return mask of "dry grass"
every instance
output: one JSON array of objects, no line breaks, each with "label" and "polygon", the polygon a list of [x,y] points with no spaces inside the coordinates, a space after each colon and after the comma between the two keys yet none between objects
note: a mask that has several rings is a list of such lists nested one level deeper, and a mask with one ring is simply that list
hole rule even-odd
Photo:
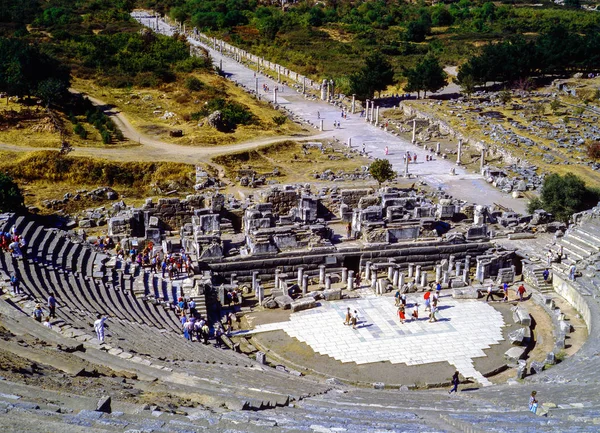
[{"label": "dry grass", "polygon": [[260,174],[271,174],[276,167],[279,171],[278,181],[291,183],[314,180],[314,174],[322,172],[326,170],[351,172],[369,163],[366,159],[354,155],[347,157],[342,148],[326,145],[324,153],[315,148],[304,149],[304,144],[291,141],[283,141],[251,151],[246,151],[220,156],[213,158],[214,162],[224,167],[227,178],[234,179],[238,174],[238,170],[245,169],[251,169]]},{"label": "dry grass", "polygon": [[[276,126],[272,117],[281,115],[281,113],[269,107],[266,103],[260,102],[228,80],[213,74],[197,74],[196,76],[206,85],[204,90],[191,92],[185,89],[182,81],[165,85],[157,89],[139,89],[135,88],[119,89],[101,87],[88,80],[75,80],[73,86],[79,90],[117,107],[128,119],[135,128],[158,139],[184,145],[205,146],[215,146],[247,141],[260,137],[296,134],[307,131],[289,120],[282,126]],[[200,110],[207,101],[216,97],[225,98],[242,104],[248,107],[258,120],[257,125],[240,126],[232,133],[220,132],[207,125],[202,125],[203,121],[191,121],[189,115]],[[169,130],[181,129],[184,135],[180,138],[169,137]],[[176,115],[168,120],[164,118],[165,111]]]}]

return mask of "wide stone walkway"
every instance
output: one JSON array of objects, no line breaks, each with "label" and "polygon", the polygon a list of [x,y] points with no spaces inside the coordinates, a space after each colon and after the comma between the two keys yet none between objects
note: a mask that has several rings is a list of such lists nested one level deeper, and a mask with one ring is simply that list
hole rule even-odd
[{"label": "wide stone walkway", "polygon": [[[455,161],[445,160],[441,158],[425,163],[426,150],[368,123],[358,114],[348,114],[346,119],[342,119],[340,109],[323,101],[306,97],[292,88],[283,85],[239,63],[233,59],[188,36],[190,44],[207,49],[215,65],[222,65],[223,72],[231,80],[238,83],[249,90],[255,90],[257,77],[260,97],[273,102],[274,97],[272,89],[278,86],[284,89],[277,95],[277,103],[313,125],[319,125],[320,119],[324,120],[324,137],[335,138],[346,144],[349,138],[353,147],[360,150],[364,149],[372,158],[388,158],[398,173],[404,173],[404,164],[402,156],[408,151],[417,155],[418,163],[409,165],[409,173],[416,176],[435,188],[441,188],[457,198],[473,203],[488,205],[500,204],[517,212],[525,213],[526,199],[515,199],[490,185],[479,174],[469,173],[463,168],[456,165]],[[136,12],[132,16],[144,25],[155,29],[156,19],[142,12]],[[172,35],[175,29],[163,21],[158,20],[159,30],[162,34]],[[341,123],[341,129],[333,128],[334,121]],[[262,92],[263,83],[269,87],[270,92]],[[389,155],[385,155],[385,146],[389,148]],[[455,170],[455,175],[450,174],[451,169]]]},{"label": "wide stone walkway", "polygon": [[[424,310],[422,294],[408,296],[406,316],[410,318],[416,302],[420,303],[419,310],[420,318],[400,324],[393,296],[376,296],[368,289],[363,289],[359,299],[324,302],[318,308],[291,314],[289,321],[259,325],[249,334],[281,330],[309,346],[316,352],[344,363],[354,362],[360,364],[388,361],[393,364],[403,363],[410,366],[448,361],[465,377],[471,378],[485,386],[492,384],[473,367],[472,358],[487,356],[483,350],[503,340],[502,331],[504,324],[502,314],[484,302],[476,301],[456,301],[449,297],[441,297],[439,305],[438,322],[429,322],[428,314]],[[347,309],[357,310],[360,321],[356,329],[343,324]]]}]

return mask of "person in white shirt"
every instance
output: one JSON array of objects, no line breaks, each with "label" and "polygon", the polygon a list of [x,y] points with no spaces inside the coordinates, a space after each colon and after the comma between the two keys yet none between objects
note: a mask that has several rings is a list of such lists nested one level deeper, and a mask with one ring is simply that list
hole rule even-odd
[{"label": "person in white shirt", "polygon": [[104,331],[105,327],[104,323],[109,318],[105,317],[102,317],[102,315],[98,314],[97,319],[94,323],[94,328],[97,335],[97,337],[100,342],[104,342],[104,336],[105,338]]}]

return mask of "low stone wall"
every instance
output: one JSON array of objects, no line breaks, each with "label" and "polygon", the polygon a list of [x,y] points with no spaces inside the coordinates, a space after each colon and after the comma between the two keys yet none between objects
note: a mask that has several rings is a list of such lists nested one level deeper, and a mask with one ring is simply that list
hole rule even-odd
[{"label": "low stone wall", "polygon": [[582,317],[585,322],[588,329],[588,335],[592,335],[593,329],[593,322],[592,314],[585,296],[580,293],[567,278],[567,276],[553,269],[553,287],[556,292],[557,293],[572,305]]}]

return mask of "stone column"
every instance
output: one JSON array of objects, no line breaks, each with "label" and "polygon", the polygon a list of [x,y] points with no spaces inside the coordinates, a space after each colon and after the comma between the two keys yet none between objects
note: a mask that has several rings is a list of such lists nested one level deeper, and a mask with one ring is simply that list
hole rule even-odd
[{"label": "stone column", "polygon": [[252,289],[255,293],[257,292],[258,280],[258,276],[259,272],[258,271],[254,271],[252,274]]},{"label": "stone column", "polygon": [[462,275],[462,280],[465,284],[469,284],[469,274],[468,269],[464,269]]},{"label": "stone column", "polygon": [[297,270],[297,284],[300,285],[302,284],[304,273],[304,269],[303,267],[299,267]]},{"label": "stone column", "polygon": [[441,152],[441,146],[440,142],[437,142],[436,145],[436,155],[439,155]]},{"label": "stone column", "polygon": [[443,273],[442,265],[436,265],[436,271],[435,278],[436,282],[440,282],[442,277],[442,271]]},{"label": "stone column", "polygon": [[415,266],[414,263],[409,263],[408,268],[408,278],[412,278],[414,274],[414,270]]},{"label": "stone column", "polygon": [[326,100],[327,96],[327,93],[328,81],[324,79],[322,82],[321,89],[321,100]]},{"label": "stone column", "polygon": [[450,255],[449,257],[448,268],[448,272],[451,273],[454,269],[455,263],[454,265],[455,260],[455,256],[454,255]]},{"label": "stone column", "polygon": [[482,173],[485,165],[485,148],[483,148],[481,149],[480,162],[480,173]]},{"label": "stone column", "polygon": [[322,119],[320,119],[320,131],[324,131],[324,120]]},{"label": "stone column", "polygon": [[349,272],[348,270],[347,289],[349,291],[355,290],[354,289],[354,271],[350,270]]},{"label": "stone column", "polygon": [[370,112],[370,123],[372,123],[372,125],[375,121],[375,106],[374,102],[371,103]]},{"label": "stone column", "polygon": [[369,261],[366,262],[365,271],[365,278],[366,280],[370,280],[371,278],[371,264],[373,264]]},{"label": "stone column", "polygon": [[421,265],[417,265],[416,267],[415,278],[415,282],[417,282],[418,283],[421,277]]},{"label": "stone column", "polygon": [[320,265],[319,268],[319,284],[324,284],[325,282],[325,275],[326,266],[324,265]]},{"label": "stone column", "polygon": [[476,278],[482,285],[485,278],[485,267],[483,263],[478,261],[477,263],[476,274]]},{"label": "stone column", "polygon": [[409,174],[408,175],[409,165],[409,161],[407,157],[405,157],[404,161],[405,165],[404,170],[404,177],[407,178],[408,178]]},{"label": "stone column", "polygon": [[353,114],[355,114],[356,103],[355,100],[355,94],[352,95],[351,112]]},{"label": "stone column", "polygon": [[306,77],[303,77],[302,90],[302,94],[305,94],[306,92]]},{"label": "stone column", "polygon": [[460,262],[456,262],[455,265],[455,267],[456,269],[455,273],[458,277],[461,273],[461,264]]},{"label": "stone column", "polygon": [[350,148],[352,147],[352,139],[350,138],[348,138],[347,143],[347,147]]},{"label": "stone column", "polygon": [[219,62],[219,70],[222,71],[223,71],[222,62],[222,58]]},{"label": "stone column", "polygon": [[388,278],[391,282],[392,281],[394,268],[395,268],[395,259],[391,258],[387,261],[389,262],[388,267]]},{"label": "stone column", "polygon": [[281,66],[278,65],[277,68],[277,82],[280,83],[281,83],[280,74],[281,70]]},{"label": "stone column", "polygon": [[260,305],[262,306],[264,298],[264,289],[260,283],[260,280],[258,280],[257,283],[257,289],[256,291],[259,304]]},{"label": "stone column", "polygon": [[235,280],[236,282],[237,275],[236,273],[232,273],[230,276],[230,284],[233,285],[234,283]]},{"label": "stone column", "polygon": [[278,269],[279,268],[275,269],[274,286],[275,289],[279,289],[279,279],[281,271],[282,270]]},{"label": "stone column", "polygon": [[365,121],[368,122],[369,122],[369,105],[370,101],[367,99],[365,102]]},{"label": "stone column", "polygon": [[330,275],[327,275],[325,278],[325,290],[327,290],[331,289],[331,279]]},{"label": "stone column", "polygon": [[471,260],[471,256],[469,255],[468,254],[465,258],[465,269],[469,270],[470,268]]},{"label": "stone column", "polygon": [[398,286],[396,286],[400,288],[404,286],[405,282],[405,277],[404,273],[400,273],[399,277]]},{"label": "stone column", "polygon": [[378,126],[379,122],[379,106],[376,107],[375,118],[375,126]]},{"label": "stone column", "polygon": [[462,145],[462,139],[459,139],[458,144],[457,156],[456,165],[461,165],[461,161]]},{"label": "stone column", "polygon": [[347,281],[348,277],[348,269],[345,267],[343,267],[342,270],[341,281],[342,283]]},{"label": "stone column", "polygon": [[276,88],[274,88],[273,93],[274,99],[274,103],[277,104],[277,99],[278,89]]},{"label": "stone column", "polygon": [[399,284],[400,272],[398,269],[394,269],[393,274],[392,281],[392,285],[395,287],[399,287]]},{"label": "stone column", "polygon": [[308,275],[303,275],[302,280],[302,291],[303,295],[306,295],[308,291],[308,279],[309,279]]},{"label": "stone column", "polygon": [[443,271],[442,280],[442,284],[446,285],[449,284],[449,272],[447,271]]},{"label": "stone column", "polygon": [[371,289],[375,291],[377,291],[377,276],[376,272],[373,272],[371,276]]},{"label": "stone column", "polygon": [[421,276],[421,286],[423,287],[427,287],[428,281],[427,276],[427,272],[423,272]]},{"label": "stone column", "polygon": [[412,138],[411,142],[414,144],[416,140],[416,120],[413,120],[413,125]]}]

